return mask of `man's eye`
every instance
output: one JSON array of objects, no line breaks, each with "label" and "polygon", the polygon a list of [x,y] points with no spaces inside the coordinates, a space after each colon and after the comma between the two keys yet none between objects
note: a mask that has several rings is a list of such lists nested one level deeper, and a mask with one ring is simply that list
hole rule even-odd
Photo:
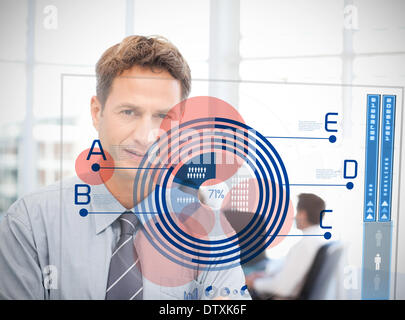
[{"label": "man's eye", "polygon": [[163,114],[159,114],[158,117],[162,119],[169,118],[170,120],[170,115],[169,114],[161,113]]},{"label": "man's eye", "polygon": [[123,114],[129,116],[134,115],[134,111],[132,110],[124,110],[120,112]]}]

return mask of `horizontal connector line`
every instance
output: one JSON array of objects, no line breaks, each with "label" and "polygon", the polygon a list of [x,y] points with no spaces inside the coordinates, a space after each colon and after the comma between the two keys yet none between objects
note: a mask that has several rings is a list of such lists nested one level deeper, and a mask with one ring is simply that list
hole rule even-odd
[{"label": "horizontal connector line", "polygon": [[320,139],[329,140],[329,137],[298,137],[282,136],[265,136],[265,138],[270,139]]},{"label": "horizontal connector line", "polygon": [[292,235],[275,235],[278,236],[319,236],[324,237],[324,234],[305,234],[299,235],[296,234]]},{"label": "horizontal connector line", "polygon": [[[342,54],[311,54],[307,55],[297,55],[275,56],[270,56],[248,57],[242,57],[243,61],[257,61],[278,60],[299,59],[303,59],[326,58],[342,58]],[[380,52],[369,52],[357,53],[353,53],[353,56],[358,57],[372,57],[376,56],[395,55],[404,55],[405,53],[404,51],[399,51],[393,52],[384,51]]]},{"label": "horizontal connector line", "polygon": [[[298,237],[303,236],[317,236],[324,237],[324,234],[290,234],[292,235],[288,234],[281,234],[283,235],[277,234],[279,235],[275,235],[276,237],[281,236],[294,236]],[[264,236],[266,235],[260,235],[260,237],[270,237],[274,235],[270,235]]]},{"label": "horizontal connector line", "polygon": [[156,168],[140,167],[100,167],[100,169],[136,169],[153,170],[168,170],[169,168],[162,167],[160,168]]},{"label": "horizontal connector line", "polygon": [[[288,184],[290,186],[345,186],[345,187],[348,185],[344,184]],[[286,184],[282,184],[285,185],[286,185]]]},{"label": "horizontal connector line", "polygon": [[[89,210],[88,214],[123,214],[123,212],[90,212]],[[158,212],[135,212],[135,216],[137,214],[158,214]]]},{"label": "horizontal connector line", "polygon": [[[309,82],[269,81],[264,80],[234,79],[193,78],[191,80],[194,82],[212,82],[235,83],[263,84],[288,85],[295,85],[316,86],[339,87],[365,88],[376,88],[399,89],[404,89],[404,86],[394,86],[371,84],[360,84],[338,83],[329,83]],[[93,78],[97,75],[93,74],[67,73],[63,73],[60,75],[62,80],[67,77],[88,77]],[[144,77],[130,77],[133,78],[147,78],[157,80],[164,80],[160,78]],[[168,78],[167,80],[172,80],[172,78]]]}]

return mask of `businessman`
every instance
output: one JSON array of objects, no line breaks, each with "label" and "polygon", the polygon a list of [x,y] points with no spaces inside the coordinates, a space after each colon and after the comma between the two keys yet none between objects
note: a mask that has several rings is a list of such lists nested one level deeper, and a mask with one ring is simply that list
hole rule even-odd
[{"label": "businessman", "polygon": [[[142,194],[133,195],[134,181],[136,170],[114,170],[111,177],[103,183],[91,186],[92,201],[87,207],[88,212],[108,212],[106,214],[94,214],[82,217],[75,203],[75,185],[83,182],[77,177],[68,179],[25,196],[16,201],[0,221],[0,299],[122,299],[126,300],[159,299],[211,299],[219,296],[212,289],[227,287],[233,292],[245,285],[245,279],[240,266],[220,271],[199,270],[177,264],[158,252],[151,242],[146,239],[148,235],[142,223],[134,213],[150,195]],[[191,84],[190,69],[184,58],[173,44],[161,37],[130,36],[107,50],[96,64],[97,94],[91,98],[91,112],[93,123],[103,148],[114,160],[115,165],[121,167],[137,167],[157,137],[156,132],[171,108],[188,97]],[[236,295],[229,298],[242,299],[250,298],[248,294]],[[181,114],[169,115],[178,119]],[[121,214],[107,214],[114,212]]]}]

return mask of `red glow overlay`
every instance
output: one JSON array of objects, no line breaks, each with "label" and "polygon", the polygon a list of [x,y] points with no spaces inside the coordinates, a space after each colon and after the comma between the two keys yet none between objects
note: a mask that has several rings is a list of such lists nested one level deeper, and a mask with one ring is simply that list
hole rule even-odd
[{"label": "red glow overlay", "polygon": [[[91,154],[90,159],[86,160],[90,151],[90,148],[80,153],[76,160],[75,165],[75,170],[78,177],[84,182],[90,185],[99,185],[104,183],[110,179],[114,173],[114,169],[102,169],[105,168],[114,168],[114,161],[111,155],[104,149],[103,149],[106,159],[104,161],[102,154]],[[92,168],[93,164],[97,164],[102,168],[98,171],[94,171]],[[100,152],[100,149],[94,148],[92,152]]]}]

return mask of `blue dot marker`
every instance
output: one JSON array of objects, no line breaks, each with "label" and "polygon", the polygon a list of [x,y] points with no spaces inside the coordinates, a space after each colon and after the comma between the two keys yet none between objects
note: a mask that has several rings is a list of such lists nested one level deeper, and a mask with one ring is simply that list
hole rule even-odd
[{"label": "blue dot marker", "polygon": [[325,232],[324,237],[327,241],[328,240],[331,238],[331,233],[329,232]]},{"label": "blue dot marker", "polygon": [[98,163],[94,163],[91,167],[94,172],[98,172],[100,169],[100,165]]},{"label": "blue dot marker", "polygon": [[335,135],[331,135],[329,138],[329,142],[331,143],[335,143],[337,139]]},{"label": "blue dot marker", "polygon": [[350,190],[353,189],[354,185],[352,182],[348,182],[346,185],[346,188]]},{"label": "blue dot marker", "polygon": [[80,210],[79,213],[82,217],[86,217],[88,214],[88,210],[83,208],[83,209]]}]

